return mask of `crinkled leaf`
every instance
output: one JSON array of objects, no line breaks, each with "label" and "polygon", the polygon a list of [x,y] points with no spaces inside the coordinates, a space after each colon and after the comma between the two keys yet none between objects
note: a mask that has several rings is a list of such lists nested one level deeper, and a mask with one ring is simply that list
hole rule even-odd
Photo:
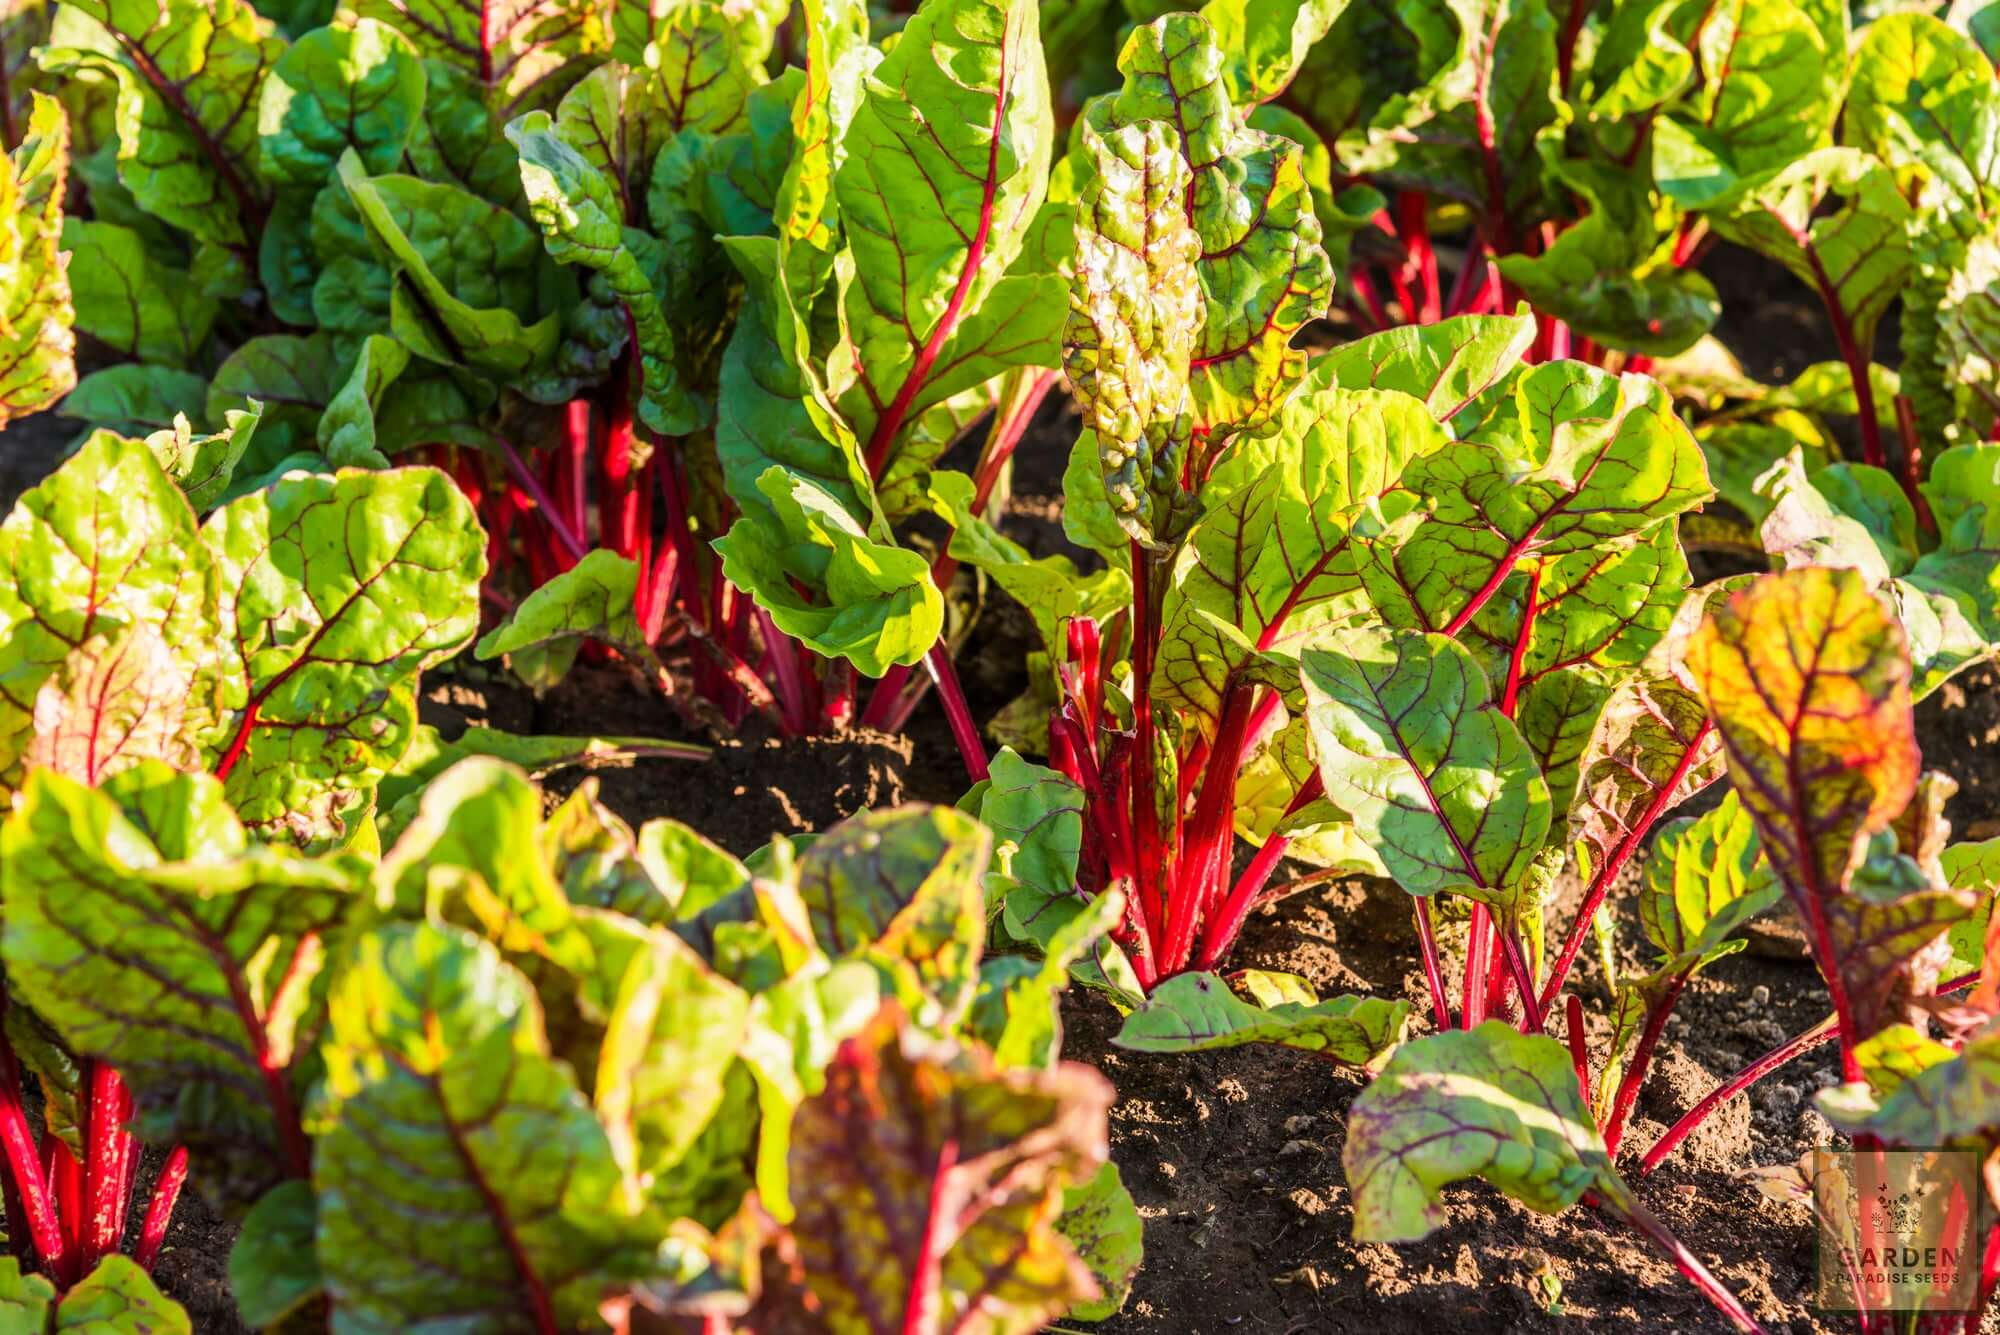
[{"label": "crinkled leaf", "polygon": [[139,234],[119,225],[70,217],[62,225],[62,247],[70,252],[69,278],[77,313],[77,326],[121,353],[149,363],[185,368],[199,358],[218,310],[215,302],[202,294],[183,271],[176,270],[148,255]]},{"label": "crinkled leaf", "polygon": [[1852,61],[1853,81],[1843,120],[1844,139],[1874,154],[1897,171],[1921,170],[1924,185],[1917,202],[1927,216],[1936,211],[1948,222],[1968,230],[2000,201],[2000,98],[1992,87],[1991,64],[1975,44],[1928,13],[1890,13],[1868,24]]},{"label": "crinkled leaf", "polygon": [[798,861],[798,888],[815,942],[835,959],[869,954],[910,963],[926,997],[946,1019],[960,1014],[971,998],[984,939],[985,907],[982,879],[991,854],[992,837],[978,822],[950,808],[911,806],[883,812],[864,812],[837,825],[814,841]]},{"label": "crinkled leaf", "polygon": [[213,727],[220,713],[217,682],[175,653],[150,625],[140,625],[94,636],[69,654],[35,694],[31,739],[23,762],[28,769],[45,768],[92,786],[144,760],[158,760],[182,770],[199,770],[203,762],[197,739]]},{"label": "crinkled leaf", "polygon": [[244,246],[260,231],[270,204],[255,171],[259,143],[256,104],[262,82],[285,51],[284,39],[269,34],[254,9],[238,0],[170,0],[162,6],[135,0],[83,0],[68,8],[98,31],[67,34],[89,47],[53,47],[41,56],[46,69],[67,74],[80,68],[109,71],[115,78],[119,178],[144,212],[203,241],[227,247]]},{"label": "crinkled leaf", "polygon": [[1821,1111],[1843,1133],[1873,1135],[1894,1147],[1938,1147],[1958,1144],[1989,1145],[2000,1118],[2000,1098],[2000,1032],[1988,1027],[1966,1042],[1955,1059],[1917,1072],[1878,1102],[1861,1082],[1824,1090],[1816,1100]]},{"label": "crinkled leaf", "polygon": [[1067,892],[1073,887],[1083,838],[1084,794],[1080,787],[1055,770],[1023,759],[1005,746],[992,758],[989,781],[978,799],[977,816],[999,840],[1013,882],[1055,892]]},{"label": "crinkled leaf", "polygon": [[567,1066],[550,1057],[536,995],[493,946],[450,928],[418,923],[381,928],[356,940],[329,993],[325,1083],[315,1108],[314,1184],[320,1197],[317,1248],[326,1288],[345,1330],[399,1332],[444,1319],[509,1329],[528,1315],[558,1329],[590,1319],[606,1289],[646,1268],[653,1245],[624,1195],[610,1138],[581,1095]]},{"label": "crinkled leaf", "polygon": [[1434,419],[1447,424],[1514,372],[1534,339],[1536,322],[1525,312],[1512,316],[1459,316],[1430,325],[1404,325],[1344,344],[1314,359],[1309,376],[1308,387],[1329,386],[1397,391],[1420,398]]},{"label": "crinkled leaf", "polygon": [[224,749],[230,799],[247,824],[287,829],[297,838],[325,833],[395,763],[412,737],[416,675],[464,646],[475,630],[487,540],[467,500],[447,476],[430,468],[370,473],[293,474],[214,513],[202,530],[202,545],[215,558],[219,620],[236,647],[227,698],[235,728]]},{"label": "crinkled leaf", "polygon": [[1367,628],[1342,635],[1337,649],[1307,649],[1300,658],[1315,752],[1329,799],[1352,815],[1357,828],[1406,892],[1424,897],[1446,889],[1502,901],[1519,887],[1542,843],[1551,819],[1548,789],[1515,725],[1491,706],[1484,675],[1466,648],[1445,637]]},{"label": "crinkled leaf", "polygon": [[1408,1001],[1348,995],[1311,1003],[1287,1001],[1266,1007],[1239,999],[1220,976],[1188,972],[1163,981],[1148,997],[1144,1005],[1127,1016],[1114,1041],[1120,1047],[1143,1052],[1194,1052],[1263,1042],[1319,1053],[1344,1064],[1373,1069],[1379,1066],[1402,1037],[1410,1010]]},{"label": "crinkled leaf", "polygon": [[597,8],[564,0],[513,0],[501,5],[471,3],[467,0],[355,0],[351,7],[358,15],[383,21],[408,37],[422,54],[451,69],[477,100],[491,106],[502,122],[528,107],[552,103],[578,71],[579,57],[607,46],[603,16]]},{"label": "crinkled leaf", "polygon": [[316,189],[329,181],[344,150],[355,149],[368,173],[395,172],[423,107],[426,75],[413,47],[397,29],[364,17],[350,27],[324,26],[302,36],[285,51],[262,84],[258,102],[259,169],[273,186]]},{"label": "crinkled leaf", "polygon": [[1777,902],[1783,890],[1763,856],[1752,820],[1734,792],[1726,794],[1720,806],[1696,819],[1670,821],[1660,827],[1646,870],[1638,905],[1638,918],[1649,940],[1666,958],[1661,970],[1680,972],[1726,952],[1738,929]]},{"label": "crinkled leaf", "polygon": [[[253,850],[224,803],[221,783],[203,774],[178,775],[152,763],[123,773],[99,791],[45,770],[32,774],[2,835],[8,864],[6,957],[9,985],[81,1055],[115,1064],[137,1101],[137,1125],[145,1137],[190,1145],[210,1186],[238,1201],[253,1199],[287,1169],[304,1171],[308,1152],[296,1117],[303,1082],[294,1076],[294,1036],[311,1034],[323,943],[358,900],[364,872],[355,858],[308,859],[274,849]],[[195,827],[212,832],[195,845],[172,832]]]},{"label": "crinkled leaf", "polygon": [[1698,272],[1671,263],[1668,246],[1635,239],[1604,212],[1594,212],[1563,232],[1547,249],[1537,256],[1507,255],[1497,261],[1501,276],[1546,315],[1564,320],[1579,334],[1647,355],[1671,356],[1686,350],[1714,327],[1722,306],[1711,283]]},{"label": "crinkled leaf", "polygon": [[149,434],[146,442],[170,477],[180,485],[190,504],[199,512],[211,508],[223,498],[241,460],[250,449],[262,417],[261,405],[249,411],[230,410],[225,413],[223,430],[196,434],[186,417],[177,416],[168,428]]},{"label": "crinkled leaf", "polygon": [[642,356],[640,412],[648,427],[667,435],[683,435],[702,424],[707,412],[687,395],[676,365],[675,338],[648,274],[624,239],[627,208],[619,199],[619,183],[564,139],[546,113],[535,112],[507,126],[507,136],[520,152],[523,187],[550,254],[560,262],[600,271],[631,318]]},{"label": "crinkled leaf", "polygon": [[[742,513],[726,535],[714,542],[730,582],[751,593],[779,628],[821,654],[845,658],[868,676],[880,676],[894,665],[913,665],[935,644],[943,622],[942,597],[930,579],[928,562],[919,552],[875,542],[835,497],[813,482],[774,465],[756,483],[767,507]],[[800,581],[818,596],[802,596],[793,581]]]}]

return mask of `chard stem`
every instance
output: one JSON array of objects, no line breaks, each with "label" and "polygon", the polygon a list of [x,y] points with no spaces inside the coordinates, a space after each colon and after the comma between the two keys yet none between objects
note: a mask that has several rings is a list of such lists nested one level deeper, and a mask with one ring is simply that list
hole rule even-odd
[{"label": "chard stem", "polygon": [[513,445],[504,438],[497,438],[510,473],[518,486],[533,502],[548,527],[574,561],[580,561],[587,552],[579,536],[571,530],[561,511]]},{"label": "chard stem", "polygon": [[134,1258],[142,1270],[151,1271],[165,1238],[175,1204],[186,1179],[188,1170],[188,1152],[185,1147],[176,1147],[169,1156],[156,1180],[142,1225],[141,1234]]},{"label": "chard stem", "polygon": [[1607,1153],[1615,1160],[1626,1122],[1647,1073],[1652,1056],[1663,1033],[1665,1024],[1691,974],[1691,970],[1676,975],[1649,1009],[1647,1021],[1616,1092],[1613,1108],[1604,1131]]},{"label": "chard stem", "polygon": [[1427,987],[1430,994],[1437,1031],[1443,1032],[1452,1028],[1446,988],[1440,968],[1435,932],[1426,898],[1418,896],[1413,898],[1414,912]]},{"label": "chard stem", "polygon": [[[4,1147],[12,1182],[21,1195],[27,1231],[44,1268],[61,1288],[76,1280],[75,1255],[66,1249],[63,1231],[37,1151],[21,1096],[21,1070],[10,1042],[0,1030],[0,1146]],[[0,994],[0,1014],[4,1014],[4,996]]]},{"label": "chard stem", "polygon": [[990,778],[988,759],[944,642],[940,639],[922,659],[928,675],[937,688],[952,732],[971,782],[977,783]]}]

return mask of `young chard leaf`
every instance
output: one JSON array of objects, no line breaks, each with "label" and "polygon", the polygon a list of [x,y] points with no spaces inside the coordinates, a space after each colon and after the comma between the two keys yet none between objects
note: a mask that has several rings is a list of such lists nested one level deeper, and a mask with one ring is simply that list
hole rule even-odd
[{"label": "young chard leaf", "polygon": [[1376,1070],[1402,1039],[1411,1005],[1405,1000],[1344,996],[1322,1001],[1285,1001],[1265,1007],[1239,999],[1220,976],[1190,972],[1168,979],[1152,992],[1144,1005],[1127,1016],[1114,1042],[1120,1047],[1148,1053],[1185,1053],[1263,1042],[1318,1053],[1339,1063]]}]

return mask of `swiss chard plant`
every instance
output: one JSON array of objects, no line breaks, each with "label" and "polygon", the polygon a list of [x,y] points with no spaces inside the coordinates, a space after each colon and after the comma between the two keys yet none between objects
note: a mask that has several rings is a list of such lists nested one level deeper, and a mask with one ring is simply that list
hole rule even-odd
[{"label": "swiss chard plant", "polygon": [[[1742,946],[1735,929],[1782,898],[1792,905],[1832,999],[1834,1014],[1706,1097],[1646,1154],[1641,1171],[1653,1170],[1714,1107],[1820,1040],[1838,1041],[1845,1083],[1820,1095],[1821,1108],[1854,1142],[1865,1164],[1872,1149],[1954,1146],[1991,1154],[2000,1141],[1983,1064],[1995,1022],[1994,851],[1990,843],[1952,846],[1941,809],[1955,787],[1946,776],[1922,773],[1911,706],[1917,672],[1893,602],[1858,570],[1811,567],[1760,577],[1716,594],[1687,643],[1683,667],[1719,740],[1732,788],[1720,807],[1662,830],[1637,908],[1660,961],[1652,972],[1626,983],[1597,1098],[1579,1009],[1570,1007],[1568,1047],[1500,1025],[1408,1043],[1355,1104],[1345,1166],[1357,1189],[1357,1235],[1388,1239],[1421,1237],[1439,1222],[1438,1192],[1447,1182],[1478,1175],[1534,1208],[1553,1213],[1591,1193],[1597,1203],[1658,1237],[1613,1166],[1627,1114],[1667,1011],[1695,968]],[[1916,1330],[1971,1331],[1997,1277],[1984,1266],[1970,1308],[1914,1318]],[[1991,1256],[1999,1236],[1978,1201],[1966,1201],[1971,1256]],[[1679,1265],[1742,1325],[1750,1319],[1677,1254]],[[1872,1320],[1887,1295],[1863,1285],[1855,1307]],[[1792,1180],[1796,1188],[1811,1171],[1811,1155]],[[1951,995],[1977,983],[1963,1003]]]}]

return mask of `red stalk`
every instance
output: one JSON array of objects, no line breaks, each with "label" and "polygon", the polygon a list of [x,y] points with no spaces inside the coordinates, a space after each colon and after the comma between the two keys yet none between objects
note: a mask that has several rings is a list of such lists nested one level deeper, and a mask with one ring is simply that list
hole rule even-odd
[{"label": "red stalk", "polygon": [[1922,453],[1919,429],[1909,397],[1900,393],[1895,396],[1894,404],[1899,432],[1904,448],[1903,466],[1901,474],[1902,485],[1914,508],[1918,522],[1926,533],[1936,536],[1938,532],[1936,520],[1920,487],[1922,476]]},{"label": "red stalk", "polygon": [[1865,463],[1877,467],[1886,467],[1886,458],[1878,421],[1870,374],[1871,358],[1858,344],[1852,324],[1838,293],[1808,233],[1794,227],[1773,213],[1806,257],[1816,286],[1833,328],[1842,359],[1848,367],[1855,392]]},{"label": "red stalk", "polygon": [[1473,280],[1476,272],[1482,285],[1486,279],[1485,242],[1476,230],[1469,242],[1465,257],[1457,272],[1446,308],[1447,314],[1456,315],[1465,313],[1473,293]]},{"label": "red stalk", "polygon": [[1589,1107],[1592,1102],[1592,1094],[1589,1057],[1581,1003],[1579,998],[1572,994],[1566,998],[1566,1036],[1585,1106]]},{"label": "red stalk", "polygon": [[[1518,937],[1510,923],[1503,919],[1496,919],[1495,930],[1502,949],[1505,964],[1522,996],[1523,1002],[1523,1032],[1538,1033],[1543,1032],[1544,1020],[1542,1009],[1536,1004],[1534,982]],[[1504,1001],[1504,986],[1498,990]]]},{"label": "red stalk", "polygon": [[1642,1176],[1651,1172],[1720,1105],[1803,1053],[1837,1036],[1836,1016],[1829,1015],[1813,1027],[1787,1040],[1755,1060],[1706,1095],[1678,1120],[1647,1153],[1638,1171]]},{"label": "red stalk", "polygon": [[510,473],[519,488],[533,503],[549,529],[562,544],[573,560],[581,560],[587,551],[578,535],[570,530],[559,508],[510,442],[504,439],[497,439]]},{"label": "red stalk", "polygon": [[1152,939],[1159,942],[1172,925],[1158,892],[1160,874],[1167,869],[1172,850],[1163,847],[1154,800],[1154,741],[1150,694],[1155,646],[1154,614],[1150,560],[1145,548],[1135,541],[1130,544],[1133,590],[1131,611],[1134,712],[1134,734],[1129,805],[1135,890],[1150,912],[1158,914]]},{"label": "red stalk", "polygon": [[88,1122],[84,1174],[85,1217],[83,1224],[80,1270],[87,1274],[101,1259],[117,1250],[122,1237],[125,1201],[117,1194],[122,1178],[125,1134],[121,1122],[125,1098],[123,1082],[108,1062],[92,1061],[86,1076],[91,1088],[91,1108]]},{"label": "red stalk", "polygon": [[[21,1097],[21,1071],[10,1042],[0,1030],[0,1148],[4,1148],[13,1183],[23,1199],[25,1228],[43,1265],[60,1287],[66,1288],[77,1279],[74,1250],[67,1247]],[[0,1012],[4,1012],[4,999],[0,999]]]},{"label": "red stalk", "polygon": [[1633,851],[1670,804],[1674,792],[1682,784],[1713,727],[1712,720],[1704,719],[1666,784],[1659,789],[1638,821],[1620,841],[1593,878],[1542,991],[1539,1002],[1545,1012],[1563,985],[1591,922],[1609,887]]},{"label": "red stalk", "polygon": [[[1206,925],[1198,968],[1205,970],[1214,969],[1233,946],[1244,922],[1292,841],[1290,836],[1273,831],[1265,840],[1217,913]],[[1316,769],[1288,805],[1280,824],[1323,796],[1325,787]]]},{"label": "red stalk", "polygon": [[169,1155],[156,1180],[144,1219],[134,1259],[141,1268],[150,1272],[165,1239],[174,1206],[187,1177],[188,1153],[185,1147],[178,1147]]},{"label": "red stalk", "polygon": [[[56,1211],[66,1254],[75,1257],[79,1243],[77,1224],[82,1216],[82,1171],[73,1153],[59,1136],[44,1136],[43,1170]],[[87,1120],[87,1095],[79,1097],[78,1111]]]},{"label": "red stalk", "polygon": [[1420,191],[1404,191],[1398,197],[1399,225],[1404,242],[1417,273],[1422,296],[1418,317],[1420,324],[1435,324],[1442,316],[1442,299],[1436,258],[1429,234],[1425,198]]},{"label": "red stalk", "polygon": [[1485,1018],[1486,987],[1489,973],[1489,956],[1493,936],[1490,910],[1485,903],[1474,901],[1471,909],[1461,994],[1461,1027],[1468,1030],[1477,1027]]},{"label": "red stalk", "polygon": [[938,690],[950,727],[971,781],[977,783],[989,779],[989,765],[979,733],[966,702],[945,645],[942,640],[925,655],[923,662],[928,674]]},{"label": "red stalk", "polygon": [[588,399],[576,398],[566,404],[566,426],[569,476],[571,482],[569,523],[573,533],[582,534],[587,530],[587,488],[588,460],[592,434],[591,407]]},{"label": "red stalk", "polygon": [[1665,991],[1650,1009],[1646,1023],[1616,1092],[1612,1109],[1604,1133],[1607,1152],[1615,1160],[1626,1122],[1649,1067],[1652,1055],[1664,1030],[1665,1023],[1690,975],[1685,972],[1673,978]]},{"label": "red stalk", "polygon": [[767,612],[759,607],[757,614],[767,648],[767,658],[788,731],[796,735],[810,731],[810,721],[806,705],[804,686],[796,653],[797,643],[779,631]]},{"label": "red stalk", "polygon": [[1445,985],[1440,968],[1435,932],[1426,898],[1418,896],[1413,898],[1414,911],[1427,986],[1431,997],[1436,1028],[1440,1033],[1452,1028]]},{"label": "red stalk", "polygon": [[1376,291],[1372,280],[1363,269],[1357,267],[1349,271],[1350,285],[1363,302],[1377,329],[1387,329],[1395,326],[1396,322],[1391,319],[1381,298]]},{"label": "red stalk", "polygon": [[630,392],[630,367],[621,364],[612,376],[604,452],[599,461],[603,487],[600,499],[600,541],[623,557],[636,557],[639,545],[638,489],[635,485],[632,458],[635,441]]}]

